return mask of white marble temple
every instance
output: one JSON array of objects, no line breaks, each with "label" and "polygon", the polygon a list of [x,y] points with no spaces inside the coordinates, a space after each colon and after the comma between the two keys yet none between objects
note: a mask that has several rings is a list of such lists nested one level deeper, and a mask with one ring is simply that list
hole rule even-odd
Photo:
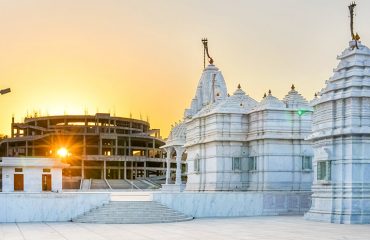
[{"label": "white marble temple", "polygon": [[313,132],[309,137],[314,146],[314,174],[312,204],[310,211],[305,215],[306,219],[339,223],[370,223],[370,94],[370,49],[359,41],[357,50],[354,40],[349,45],[338,58],[340,61],[332,76],[326,83],[325,88],[321,90],[318,98],[313,101],[314,110],[313,123]]},{"label": "white marble temple", "polygon": [[231,96],[226,95],[227,90],[225,81],[220,70],[212,64],[203,70],[194,98],[191,103],[189,109],[185,110],[184,119],[178,124],[173,127],[164,147],[169,158],[176,149],[181,149],[181,154],[186,152],[187,172],[187,181],[185,191],[302,191],[309,192],[312,180],[311,162],[313,153],[310,141],[303,141],[311,132],[311,123],[312,109],[307,101],[298,93],[293,85],[282,101],[272,95],[271,91],[259,102],[248,96],[239,86]]},{"label": "white marble temple", "polygon": [[6,223],[7,222],[27,222],[70,221],[72,218],[84,213],[89,210],[97,207],[109,202],[110,198],[110,193],[78,193],[73,193],[0,193],[0,222]]}]

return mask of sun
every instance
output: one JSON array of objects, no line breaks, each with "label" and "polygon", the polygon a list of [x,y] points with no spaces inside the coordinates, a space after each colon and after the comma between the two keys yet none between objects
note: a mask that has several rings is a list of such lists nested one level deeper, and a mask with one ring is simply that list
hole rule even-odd
[{"label": "sun", "polygon": [[65,147],[62,147],[57,150],[57,155],[62,158],[64,158],[68,156],[69,156],[69,152],[68,151]]}]

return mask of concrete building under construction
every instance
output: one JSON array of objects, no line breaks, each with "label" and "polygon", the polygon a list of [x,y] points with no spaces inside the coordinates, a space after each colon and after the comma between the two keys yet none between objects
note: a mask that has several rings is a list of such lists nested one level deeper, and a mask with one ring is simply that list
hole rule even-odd
[{"label": "concrete building under construction", "polygon": [[[94,115],[80,115],[46,116],[25,118],[24,123],[15,123],[13,118],[11,126],[11,137],[3,139],[0,143],[1,156],[51,157],[57,156],[58,152],[63,150],[67,156],[65,160],[70,164],[69,168],[63,170],[63,188],[83,188],[84,184],[88,184],[87,188],[114,188],[115,184],[119,188],[125,188],[123,179],[132,184],[134,182],[126,180],[143,179],[165,175],[166,167],[166,162],[164,158],[164,152],[159,148],[165,144],[161,138],[159,129],[150,129],[150,124],[146,121],[136,119],[111,116],[104,113],[98,113]],[[176,161],[171,162],[171,171],[176,172]],[[95,181],[97,186],[90,185],[93,180],[101,179],[101,182]],[[91,183],[86,183],[87,179]],[[137,185],[142,184],[137,181]]]}]

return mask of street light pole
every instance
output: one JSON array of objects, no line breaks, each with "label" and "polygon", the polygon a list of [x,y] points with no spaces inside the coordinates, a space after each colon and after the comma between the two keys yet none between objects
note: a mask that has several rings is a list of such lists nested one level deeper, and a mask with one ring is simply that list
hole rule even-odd
[{"label": "street light pole", "polygon": [[11,92],[11,89],[9,88],[4,89],[0,90],[1,95],[3,95]]}]

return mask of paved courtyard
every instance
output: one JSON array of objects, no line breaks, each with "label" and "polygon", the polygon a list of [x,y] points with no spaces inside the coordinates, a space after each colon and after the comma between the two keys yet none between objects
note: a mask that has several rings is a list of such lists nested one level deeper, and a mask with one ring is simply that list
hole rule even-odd
[{"label": "paved courtyard", "polygon": [[358,240],[370,240],[370,225],[341,225],[306,221],[301,218],[303,217],[281,216],[277,217],[256,217],[234,218],[198,219],[193,221],[167,224],[120,225],[86,224],[68,222],[48,223],[18,223],[0,224],[0,240],[15,240],[32,239],[39,240],[74,239],[78,240],[85,239],[92,240],[115,239],[135,240],[154,239],[159,239],[163,240],[168,239],[176,240],[187,239],[208,239],[212,240],[225,239],[282,239],[286,240],[291,239],[297,240],[298,239],[306,240],[310,239],[321,240],[325,239]]}]

